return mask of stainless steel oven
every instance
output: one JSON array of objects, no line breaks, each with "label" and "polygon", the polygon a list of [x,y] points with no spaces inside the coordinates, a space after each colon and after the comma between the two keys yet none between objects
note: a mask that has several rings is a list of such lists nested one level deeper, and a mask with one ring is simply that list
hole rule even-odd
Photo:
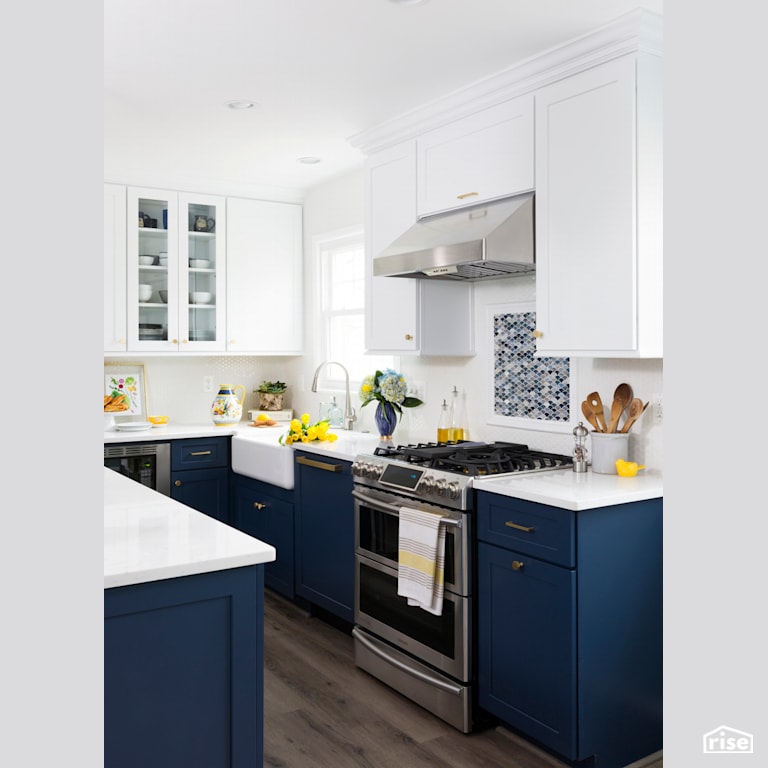
[{"label": "stainless steel oven", "polygon": [[[355,623],[381,638],[417,656],[421,660],[462,682],[468,682],[471,676],[469,647],[470,597],[468,593],[470,521],[463,513],[429,504],[418,503],[379,491],[355,489],[355,539],[356,545],[355,604]],[[437,616],[407,603],[406,599],[397,595],[398,569],[399,508],[406,506],[442,516],[440,525],[446,526],[445,547],[445,587],[442,614]]]},{"label": "stainless steel oven", "polygon": [[[475,536],[473,476],[549,470],[571,466],[570,457],[531,451],[527,446],[516,444],[459,443],[377,448],[374,455],[359,455],[352,464],[355,523],[355,626],[353,630],[356,664],[465,733],[472,730],[474,723],[474,568]],[[399,511],[404,507],[439,515],[445,530],[445,585],[442,614],[438,617],[398,596]]]}]

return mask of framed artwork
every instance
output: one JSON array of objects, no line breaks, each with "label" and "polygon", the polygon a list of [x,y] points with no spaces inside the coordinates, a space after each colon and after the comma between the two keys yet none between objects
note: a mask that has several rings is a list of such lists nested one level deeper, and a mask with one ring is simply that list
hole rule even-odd
[{"label": "framed artwork", "polygon": [[486,359],[490,361],[487,422],[490,424],[556,432],[572,432],[571,420],[576,416],[578,407],[574,369],[569,358],[536,357],[535,339],[533,333],[536,327],[535,302],[515,302],[489,305],[487,309],[487,337],[490,348]]},{"label": "framed artwork", "polygon": [[[130,364],[120,365],[104,365],[104,381],[105,413],[110,412],[114,416],[141,416],[146,418],[148,411],[146,388],[146,378],[144,364]],[[127,404],[127,408],[117,411],[109,410],[106,399],[108,395],[114,397],[118,395],[125,395],[121,405]]]}]

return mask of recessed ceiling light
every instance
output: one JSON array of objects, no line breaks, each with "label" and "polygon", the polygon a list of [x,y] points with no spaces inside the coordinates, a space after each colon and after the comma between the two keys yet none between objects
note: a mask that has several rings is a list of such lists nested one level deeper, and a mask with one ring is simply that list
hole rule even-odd
[{"label": "recessed ceiling light", "polygon": [[427,2],[429,0],[390,0],[390,2],[401,5],[417,5],[422,4]]},{"label": "recessed ceiling light", "polygon": [[317,164],[321,162],[321,158],[314,156],[306,156],[298,158],[297,162],[308,165]]},{"label": "recessed ceiling light", "polygon": [[243,110],[250,109],[256,106],[255,102],[248,100],[233,100],[226,103],[230,109],[237,110]]}]

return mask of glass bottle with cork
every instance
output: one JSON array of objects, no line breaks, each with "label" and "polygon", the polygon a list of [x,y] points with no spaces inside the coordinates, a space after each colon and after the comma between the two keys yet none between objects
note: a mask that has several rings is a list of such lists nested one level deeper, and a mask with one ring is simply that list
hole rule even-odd
[{"label": "glass bottle with cork", "polygon": [[450,413],[449,442],[458,442],[467,439],[468,433],[465,422],[466,416],[466,402],[464,398],[460,403],[458,388],[454,385],[452,393],[452,401]]},{"label": "glass bottle with cork", "polygon": [[447,443],[450,439],[450,418],[448,410],[448,406],[446,400],[443,400],[440,416],[437,429],[437,443]]}]

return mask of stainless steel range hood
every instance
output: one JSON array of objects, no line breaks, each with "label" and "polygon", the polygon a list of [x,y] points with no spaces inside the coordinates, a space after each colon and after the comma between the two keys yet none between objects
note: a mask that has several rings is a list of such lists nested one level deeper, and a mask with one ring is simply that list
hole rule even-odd
[{"label": "stainless steel range hood", "polygon": [[374,258],[374,276],[406,277],[410,278],[464,280],[471,281],[515,276],[535,272],[534,217],[534,193],[525,194],[422,219]]}]

